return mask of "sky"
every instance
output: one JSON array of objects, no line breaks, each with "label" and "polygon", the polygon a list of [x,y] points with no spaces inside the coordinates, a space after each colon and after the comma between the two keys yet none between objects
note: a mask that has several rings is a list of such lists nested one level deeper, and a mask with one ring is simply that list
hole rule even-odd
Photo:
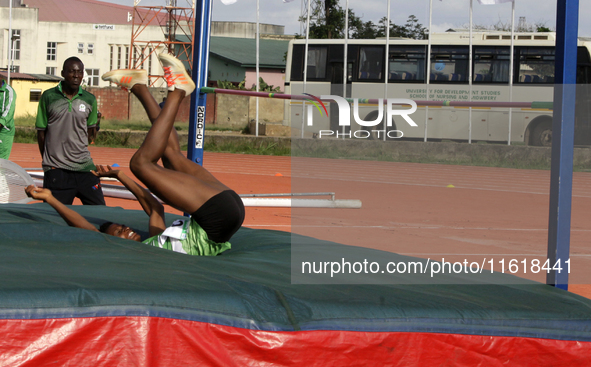
[{"label": "sky", "polygon": [[[302,0],[295,0],[286,4],[281,0],[260,0],[260,22],[285,26],[285,34],[293,34],[300,33],[300,24],[298,20],[301,13]],[[440,32],[450,28],[460,28],[469,24],[469,0],[433,0],[433,10],[432,23],[434,32]],[[515,0],[515,19],[516,25],[520,17],[525,17],[526,22],[532,24],[542,23],[553,30],[555,29],[556,7],[556,0]],[[236,4],[228,5],[222,4],[221,0],[213,0],[213,21],[229,21],[256,22],[256,0],[237,0]],[[390,16],[393,23],[403,25],[410,14],[418,17],[420,23],[427,27],[429,22],[429,0],[391,0],[391,9]],[[488,25],[500,22],[510,24],[511,18],[511,2],[494,5],[480,5],[477,0],[473,0],[473,14],[474,24]],[[349,0],[349,7],[364,21],[371,20],[375,23],[387,13],[387,0]],[[591,18],[591,1],[585,0],[579,0],[579,36],[591,37],[591,22],[583,21]],[[166,6],[167,0],[141,0],[138,6]],[[133,6],[133,0],[100,0],[123,5]],[[191,0],[177,0],[177,7],[190,7]],[[340,0],[340,7],[345,7],[346,0]]]}]

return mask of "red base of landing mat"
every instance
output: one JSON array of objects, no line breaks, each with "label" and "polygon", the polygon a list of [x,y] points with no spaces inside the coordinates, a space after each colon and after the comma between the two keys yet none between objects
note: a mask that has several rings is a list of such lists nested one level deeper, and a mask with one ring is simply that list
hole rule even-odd
[{"label": "red base of landing mat", "polygon": [[33,320],[0,320],[0,365],[25,367],[58,366],[96,367],[105,366],[361,366],[500,366],[588,366],[588,358],[591,354],[591,342],[491,336],[401,332],[308,331],[292,332],[274,332],[251,330],[198,322],[150,317],[101,317],[96,318],[43,319]]}]

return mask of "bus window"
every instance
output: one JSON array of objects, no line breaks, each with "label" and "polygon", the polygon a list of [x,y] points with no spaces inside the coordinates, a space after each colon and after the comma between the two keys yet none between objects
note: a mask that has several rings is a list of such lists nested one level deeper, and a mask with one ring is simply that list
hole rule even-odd
[{"label": "bus window", "polygon": [[509,83],[510,51],[509,47],[474,47],[474,57],[473,80],[474,83],[492,83],[497,82]]},{"label": "bus window", "polygon": [[517,77],[517,83],[554,83],[555,74],[554,73],[555,55],[553,47],[520,47],[516,49],[519,56],[519,69]]},{"label": "bus window", "polygon": [[591,55],[586,47],[578,47],[577,52],[577,79],[576,84],[591,84]]},{"label": "bus window", "polygon": [[358,80],[377,81],[381,79],[383,68],[382,66],[384,61],[384,48],[381,46],[360,46],[359,61],[359,69]]},{"label": "bus window", "polygon": [[310,46],[308,50],[307,75],[308,80],[318,79],[325,79],[326,77],[327,51],[327,47],[317,46]]},{"label": "bus window", "polygon": [[[308,61],[307,80],[311,80],[326,79],[327,46],[314,46],[310,45],[308,49]],[[303,71],[304,65],[305,45],[294,45],[292,53],[291,78],[292,81],[303,81],[304,77],[304,73]]]},{"label": "bus window", "polygon": [[577,70],[576,83],[579,84],[590,84],[591,82],[591,66],[587,65],[579,65],[577,66]]},{"label": "bus window", "polygon": [[424,46],[401,46],[391,45],[389,51],[389,65],[388,69],[389,73],[389,82],[400,82],[417,81],[421,82],[425,80],[425,58],[426,50]]},{"label": "bus window", "polygon": [[468,66],[468,47],[464,46],[432,46],[431,61],[431,70],[430,81],[434,83],[467,82]]}]

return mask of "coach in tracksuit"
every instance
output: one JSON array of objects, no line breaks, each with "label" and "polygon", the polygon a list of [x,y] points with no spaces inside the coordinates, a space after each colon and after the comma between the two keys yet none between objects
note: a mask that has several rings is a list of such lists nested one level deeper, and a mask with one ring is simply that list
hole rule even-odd
[{"label": "coach in tracksuit", "polygon": [[5,159],[9,159],[13,143],[15,132],[14,118],[16,98],[16,94],[13,88],[4,81],[0,81],[0,158]]}]

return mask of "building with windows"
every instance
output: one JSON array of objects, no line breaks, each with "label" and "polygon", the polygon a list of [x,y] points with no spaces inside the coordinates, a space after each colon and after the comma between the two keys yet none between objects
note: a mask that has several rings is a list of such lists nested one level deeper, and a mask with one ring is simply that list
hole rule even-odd
[{"label": "building with windows", "polygon": [[[7,70],[12,59],[11,72],[42,74],[59,76],[64,62],[68,57],[77,56],[84,62],[87,85],[95,87],[105,87],[110,85],[99,78],[102,74],[110,70],[130,67],[130,57],[143,59],[142,67],[152,75],[163,75],[156,54],[162,50],[154,49],[159,42],[165,42],[166,36],[160,24],[166,24],[166,14],[142,14],[142,8],[137,8],[138,13],[152,21],[141,24],[141,38],[132,51],[132,35],[134,8],[95,0],[0,0],[0,70]],[[241,81],[246,78],[249,85],[254,84],[255,78],[251,75],[254,71],[256,23],[240,22],[212,22],[212,57],[211,80]],[[261,65],[267,75],[263,79],[272,79],[269,84],[282,85],[285,53],[289,37],[283,36],[284,26],[267,24],[261,24],[261,38],[274,37],[273,41],[261,39]],[[9,35],[9,1],[13,2],[12,17],[12,35]],[[164,86],[164,80],[152,81],[155,87]],[[12,55],[7,54],[10,41],[13,47]],[[237,38],[245,39],[246,44]]]},{"label": "building with windows", "polygon": [[[18,84],[19,107],[16,115],[36,114],[38,95],[59,82],[64,61],[71,56],[78,56],[85,64],[85,82],[97,97],[99,108],[107,118],[128,118],[135,115],[134,99],[112,94],[120,91],[110,87],[109,83],[102,81],[100,76],[109,70],[133,67],[135,60],[142,60],[141,67],[148,70],[150,75],[164,75],[156,54],[164,51],[167,27],[166,11],[156,15],[141,7],[135,8],[96,0],[0,0],[0,72],[11,68],[11,85]],[[219,81],[239,82],[244,79],[248,88],[255,83],[255,48],[256,24],[247,22],[213,22],[211,31],[209,80],[215,82]],[[283,90],[285,71],[284,57],[290,37],[284,36],[284,25],[261,24],[261,47],[260,58],[261,76],[265,82]],[[182,120],[188,119],[189,102],[182,106],[178,116]],[[177,29],[175,41],[187,43],[189,39]],[[150,80],[153,87],[165,87],[164,78]],[[9,1],[12,1],[12,32],[9,31]],[[134,14],[143,18],[140,37],[137,30],[139,21],[133,19]],[[160,101],[165,89],[160,89],[156,97]],[[13,48],[8,55],[9,43]],[[162,0],[162,7],[167,2]]]},{"label": "building with windows", "polygon": [[[92,0],[0,0],[0,68],[5,69],[9,67],[9,60],[13,59],[12,72],[43,74],[59,76],[64,61],[71,56],[77,56],[84,62],[86,74],[86,83],[91,86],[109,86],[100,79],[100,75],[110,70],[128,67],[131,54],[132,19],[134,8],[115,4]],[[144,63],[144,68],[150,68],[149,74],[162,75],[162,70],[153,49],[148,46],[136,52],[143,52],[148,62]],[[149,40],[164,40],[165,36],[160,26],[154,20],[154,25],[147,25],[142,32],[142,37]],[[9,1],[13,1],[12,18],[12,37],[8,35]],[[8,46],[11,41],[13,46],[12,57],[8,53]]]},{"label": "building with windows", "polygon": [[[11,73],[11,84],[17,95],[15,110],[15,117],[25,117],[29,115],[33,116],[37,115],[38,103],[43,92],[48,89],[55,87],[62,78],[60,77],[42,74]],[[7,80],[7,71],[0,71],[0,80]]]}]

